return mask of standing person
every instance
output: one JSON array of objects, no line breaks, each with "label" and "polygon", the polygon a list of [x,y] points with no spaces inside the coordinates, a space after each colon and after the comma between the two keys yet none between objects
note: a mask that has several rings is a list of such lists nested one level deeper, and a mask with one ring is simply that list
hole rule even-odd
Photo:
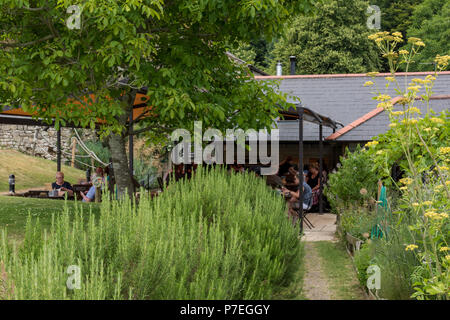
[{"label": "standing person", "polygon": [[59,170],[56,174],[56,181],[52,183],[52,190],[58,190],[58,193],[60,196],[67,192],[68,196],[73,196],[73,189],[70,183],[65,181],[64,180],[64,173],[60,171]]}]

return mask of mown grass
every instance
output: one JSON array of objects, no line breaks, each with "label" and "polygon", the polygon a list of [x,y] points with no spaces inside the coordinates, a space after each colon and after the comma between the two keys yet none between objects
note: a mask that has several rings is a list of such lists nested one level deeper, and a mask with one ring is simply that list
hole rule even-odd
[{"label": "mown grass", "polygon": [[335,294],[337,300],[361,300],[365,299],[362,289],[359,284],[356,273],[353,268],[351,259],[350,258],[341,244],[324,241],[314,243],[317,249],[319,254],[323,261],[322,266],[323,270],[326,274],[330,282],[330,288]]},{"label": "mown grass", "polygon": [[[9,191],[9,175],[14,173],[16,182],[16,190],[21,190],[38,187],[42,187],[55,181],[55,175],[57,167],[56,162],[26,155],[14,150],[4,150],[0,149],[0,192],[5,192]],[[68,166],[62,166],[62,170],[65,175],[65,180],[75,185],[81,179],[85,178],[85,172]]]},{"label": "mown grass", "polygon": [[[52,213],[56,216],[62,213],[64,209],[64,200],[41,199],[37,199],[20,197],[0,196],[0,229],[6,227],[10,236],[19,239],[23,238],[25,231],[25,227],[28,215],[31,215],[32,218],[39,218],[42,228],[49,229],[51,225]],[[75,205],[83,206],[84,212],[90,212],[92,209],[92,213],[98,215],[100,210],[99,205],[94,203],[84,203],[78,202],[76,205],[74,201],[66,201],[70,212],[75,211]]]}]

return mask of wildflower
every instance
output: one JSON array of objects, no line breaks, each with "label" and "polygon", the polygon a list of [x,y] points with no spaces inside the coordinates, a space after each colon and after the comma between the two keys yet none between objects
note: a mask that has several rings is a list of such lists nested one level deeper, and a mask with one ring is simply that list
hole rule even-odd
[{"label": "wildflower", "polygon": [[446,255],[445,258],[446,260],[450,260],[450,255]]},{"label": "wildflower", "polygon": [[397,123],[390,123],[389,125],[392,129],[392,127],[396,127],[397,125]]},{"label": "wildflower", "polygon": [[419,206],[419,203],[415,202],[411,204],[413,205],[412,206],[416,208],[417,207]]},{"label": "wildflower", "polygon": [[427,75],[425,79],[428,80],[433,81],[437,80],[435,79],[437,78],[431,75]]},{"label": "wildflower", "polygon": [[407,251],[412,251],[418,248],[418,246],[414,244],[412,244],[408,245],[405,249]]},{"label": "wildflower", "polygon": [[414,37],[410,37],[408,40],[409,43],[413,43],[414,44],[422,40],[419,38]]},{"label": "wildflower", "polygon": [[421,113],[420,109],[416,108],[418,107],[409,107],[411,108],[407,109],[407,112],[412,113],[422,114]]},{"label": "wildflower", "polygon": [[438,220],[442,219],[441,215],[434,211],[430,210],[428,211],[426,211],[424,215],[427,218],[434,220]]},{"label": "wildflower", "polygon": [[423,41],[419,41],[414,44],[421,47],[425,47],[425,43]]},{"label": "wildflower", "polygon": [[394,82],[395,81],[395,77],[387,77],[384,79],[390,82]]},{"label": "wildflower", "polygon": [[415,92],[419,92],[421,87],[420,85],[415,85],[417,86],[411,86],[407,88],[408,91]]},{"label": "wildflower", "polygon": [[413,80],[412,78],[412,83],[423,84],[424,82],[424,80],[419,78],[414,78]]},{"label": "wildflower", "polygon": [[431,128],[427,128],[429,127],[422,129],[427,132],[430,132],[431,130]]},{"label": "wildflower", "polygon": [[369,77],[374,77],[378,75],[380,73],[378,72],[370,72],[365,75]]},{"label": "wildflower", "polygon": [[434,122],[440,124],[444,124],[444,122],[441,118],[433,117],[430,119],[433,123]]},{"label": "wildflower", "polygon": [[440,67],[446,67],[448,64],[450,60],[450,56],[449,55],[443,56],[437,55],[435,59],[436,64]]},{"label": "wildflower", "polygon": [[399,54],[403,55],[407,55],[410,53],[406,50],[401,50],[400,49]]},{"label": "wildflower", "polygon": [[375,39],[375,42],[378,44],[383,41],[383,38],[379,38]]},{"label": "wildflower", "polygon": [[446,183],[447,187],[448,186],[450,185],[450,180],[447,180]]},{"label": "wildflower", "polygon": [[413,181],[411,178],[404,178],[399,180],[400,182],[401,183],[407,185],[411,184]]},{"label": "wildflower", "polygon": [[432,205],[432,201],[425,201],[424,200],[423,205],[428,206]]},{"label": "wildflower", "polygon": [[442,213],[439,215],[443,218],[448,218],[448,214],[446,213]]},{"label": "wildflower", "polygon": [[369,142],[364,146],[369,147],[374,146],[380,143],[377,141],[371,141]]},{"label": "wildflower", "polygon": [[378,101],[386,101],[391,100],[391,97],[388,95],[380,94],[382,95],[377,96],[376,99]]},{"label": "wildflower", "polygon": [[399,188],[400,190],[405,191],[409,188],[407,186],[403,186]]},{"label": "wildflower", "polygon": [[448,171],[448,167],[446,166],[439,166],[439,169],[442,171]]},{"label": "wildflower", "polygon": [[443,185],[439,185],[435,187],[434,190],[436,192],[440,192],[443,187]]},{"label": "wildflower", "polygon": [[450,153],[450,147],[441,147],[439,150],[440,153],[445,154]]},{"label": "wildflower", "polygon": [[373,84],[375,83],[371,81],[367,81],[366,83],[365,81],[364,87],[371,86],[375,85]]},{"label": "wildflower", "polygon": [[377,107],[378,108],[382,108],[386,110],[388,110],[392,108],[393,106],[394,105],[390,102],[382,102],[378,104]]},{"label": "wildflower", "polygon": [[445,247],[441,247],[439,250],[440,252],[449,251],[450,249],[449,247],[443,246]]},{"label": "wildflower", "polygon": [[372,34],[368,36],[369,41],[370,40],[374,40],[378,38],[378,33],[374,33],[376,34]]},{"label": "wildflower", "polygon": [[402,111],[396,111],[392,112],[392,115],[395,116],[399,116],[404,114],[404,112]]},{"label": "wildflower", "polygon": [[402,38],[403,36],[401,32],[395,31],[397,32],[393,32],[392,34],[395,38],[396,37]]}]

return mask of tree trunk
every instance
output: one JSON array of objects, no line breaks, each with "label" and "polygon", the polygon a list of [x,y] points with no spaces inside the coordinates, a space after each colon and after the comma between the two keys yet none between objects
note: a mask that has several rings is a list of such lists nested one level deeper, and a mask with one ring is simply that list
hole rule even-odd
[{"label": "tree trunk", "polygon": [[126,193],[131,197],[133,193],[134,186],[131,178],[130,173],[126,151],[126,137],[119,135],[115,134],[111,134],[108,139],[108,145],[110,150],[112,161],[115,180],[116,185],[118,194],[117,195],[119,199],[123,197]]},{"label": "tree trunk", "polygon": [[130,134],[129,129],[130,127],[128,122],[129,118],[129,114],[132,109],[136,93],[133,91],[121,97],[122,103],[125,112],[119,116],[118,121],[125,129],[122,134],[111,133],[108,138],[107,142],[111,155],[116,186],[117,188],[117,196],[120,200],[126,193],[131,199],[134,192],[134,184],[130,173],[129,164],[126,151],[126,143],[128,134]]}]

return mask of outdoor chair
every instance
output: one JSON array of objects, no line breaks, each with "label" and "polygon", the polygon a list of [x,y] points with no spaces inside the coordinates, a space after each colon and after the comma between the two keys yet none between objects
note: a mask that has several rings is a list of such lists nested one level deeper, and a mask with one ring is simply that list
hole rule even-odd
[{"label": "outdoor chair", "polygon": [[[312,193],[311,196],[306,199],[308,204],[307,208],[303,209],[303,220],[308,228],[311,229],[315,227],[307,217],[307,214],[311,212],[312,204]],[[296,209],[298,213],[298,214],[300,218],[300,209]]]}]

